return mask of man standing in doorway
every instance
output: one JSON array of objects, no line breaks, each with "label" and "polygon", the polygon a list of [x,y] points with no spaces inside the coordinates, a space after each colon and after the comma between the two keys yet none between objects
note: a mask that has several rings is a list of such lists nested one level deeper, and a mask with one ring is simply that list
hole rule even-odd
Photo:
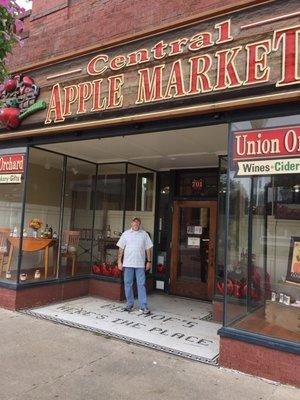
[{"label": "man standing in doorway", "polygon": [[[129,312],[133,310],[134,303],[133,286],[134,274],[136,278],[138,293],[138,298],[140,306],[140,311],[146,314],[150,314],[147,303],[147,297],[145,283],[145,270],[151,270],[152,250],[153,244],[147,232],[141,228],[141,219],[137,217],[134,217],[131,222],[131,229],[125,231],[121,236],[117,244],[119,248],[118,257],[118,267],[120,270],[124,270],[124,278],[125,294],[127,302],[126,306],[124,310]],[[147,257],[145,267],[145,253]]]}]

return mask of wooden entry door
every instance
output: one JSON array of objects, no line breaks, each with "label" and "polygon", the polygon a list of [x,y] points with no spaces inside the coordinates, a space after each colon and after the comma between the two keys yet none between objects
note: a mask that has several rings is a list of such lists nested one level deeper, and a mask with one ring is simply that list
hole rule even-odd
[{"label": "wooden entry door", "polygon": [[211,300],[213,295],[214,283],[215,259],[216,232],[217,210],[217,201],[175,201],[173,212],[172,237],[170,287],[171,294],[206,300]]}]

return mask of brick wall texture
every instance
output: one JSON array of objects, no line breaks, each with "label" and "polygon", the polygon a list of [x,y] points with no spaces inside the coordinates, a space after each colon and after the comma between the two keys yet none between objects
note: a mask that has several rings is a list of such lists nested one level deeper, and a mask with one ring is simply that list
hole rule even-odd
[{"label": "brick wall texture", "polygon": [[10,69],[22,69],[22,66],[49,59],[69,53],[75,52],[90,46],[100,46],[112,40],[155,28],[206,12],[214,11],[222,7],[244,3],[248,1],[227,0],[224,4],[224,0],[187,0],[183,1],[175,0],[76,0],[34,0],[31,15],[25,18],[26,31],[28,35],[23,48],[16,46],[14,51],[8,62]]},{"label": "brick wall texture", "polygon": [[220,339],[220,357],[219,362],[220,366],[241,371],[253,375],[258,376],[283,383],[292,385],[300,388],[300,359],[299,355],[285,352],[236,340],[228,338],[222,337]]}]

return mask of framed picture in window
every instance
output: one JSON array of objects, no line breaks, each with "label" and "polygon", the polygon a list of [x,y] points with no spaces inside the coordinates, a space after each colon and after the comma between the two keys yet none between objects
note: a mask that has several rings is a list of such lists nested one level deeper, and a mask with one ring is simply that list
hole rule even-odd
[{"label": "framed picture in window", "polygon": [[298,283],[300,284],[300,237],[291,237],[290,249],[289,256],[287,272],[286,280],[291,282]]}]

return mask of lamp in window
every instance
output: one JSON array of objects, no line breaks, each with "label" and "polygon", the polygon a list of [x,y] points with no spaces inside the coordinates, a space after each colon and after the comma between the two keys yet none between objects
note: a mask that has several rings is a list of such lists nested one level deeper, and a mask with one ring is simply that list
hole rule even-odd
[{"label": "lamp in window", "polygon": [[300,185],[295,185],[293,186],[293,190],[295,193],[299,193],[300,191]]},{"label": "lamp in window", "polygon": [[169,194],[170,188],[169,186],[166,186],[161,189],[161,194],[167,194],[165,195]]}]

